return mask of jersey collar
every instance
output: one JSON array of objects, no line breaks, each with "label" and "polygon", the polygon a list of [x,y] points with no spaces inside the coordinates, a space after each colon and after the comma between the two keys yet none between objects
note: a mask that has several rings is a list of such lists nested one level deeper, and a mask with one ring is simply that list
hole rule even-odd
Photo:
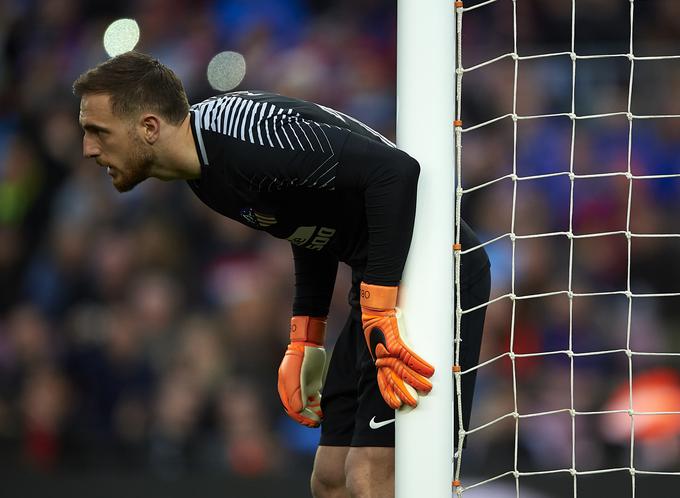
[{"label": "jersey collar", "polygon": [[201,129],[200,124],[200,117],[198,112],[191,110],[191,117],[190,121],[192,133],[196,149],[199,153],[200,158],[203,166],[208,166],[209,164]]}]

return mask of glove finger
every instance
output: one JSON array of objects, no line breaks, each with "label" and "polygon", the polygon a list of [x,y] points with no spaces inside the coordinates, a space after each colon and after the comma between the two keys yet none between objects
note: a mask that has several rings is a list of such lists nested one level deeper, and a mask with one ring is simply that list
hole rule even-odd
[{"label": "glove finger", "polygon": [[308,398],[303,411],[313,413],[317,415],[320,419],[322,418],[321,403],[321,396],[318,392],[317,394]]},{"label": "glove finger", "polygon": [[280,398],[287,411],[296,413],[301,411],[304,407],[304,402],[302,396],[300,381],[300,371],[302,360],[302,353],[289,348],[286,353],[279,368],[277,386]]},{"label": "glove finger", "polygon": [[319,394],[316,395],[309,398],[305,407],[298,412],[287,409],[286,414],[299,423],[309,427],[318,427],[323,419],[323,413],[321,409],[320,402],[321,398]]},{"label": "glove finger", "polygon": [[377,377],[379,388],[383,398],[389,407],[396,410],[400,408],[402,404],[401,400],[396,396],[392,387],[388,381],[386,373],[390,370],[382,368],[377,370]]},{"label": "glove finger", "polygon": [[396,396],[405,404],[412,407],[416,407],[418,403],[417,395],[414,390],[412,393],[402,379],[398,376],[394,370],[387,370],[388,374],[388,382]]},{"label": "glove finger", "polygon": [[299,388],[297,396],[296,394],[290,395],[288,391],[285,386],[283,386],[281,381],[279,381],[278,386],[278,390],[280,399],[286,411],[292,413],[298,413],[304,409],[302,401],[299,395]]},{"label": "glove finger", "polygon": [[[404,340],[400,335],[398,322],[395,318],[390,320],[384,320],[380,327],[373,327],[370,334],[371,340],[370,346],[374,352],[375,359],[393,356],[398,357],[408,366],[418,373],[427,377],[431,377],[435,371],[434,367],[410,349]],[[383,337],[385,342],[379,341],[374,337]]]},{"label": "glove finger", "polygon": [[318,427],[321,421],[321,417],[313,412],[308,412],[306,410],[301,413],[286,412],[288,416],[297,422],[308,427],[313,428]]},{"label": "glove finger", "polygon": [[307,400],[307,404],[302,412],[303,417],[310,419],[317,422],[317,426],[323,419],[323,413],[321,407],[321,396],[317,393],[316,395],[311,397]]},{"label": "glove finger", "polygon": [[377,360],[377,358],[381,358],[390,357],[391,356],[390,352],[387,350],[383,344],[378,344],[375,350],[375,356]]},{"label": "glove finger", "polygon": [[292,410],[286,407],[284,402],[285,413],[291,418],[302,425],[310,427],[318,427],[323,417],[323,415],[320,406],[310,407],[305,408],[298,412]]},{"label": "glove finger", "polygon": [[408,367],[397,358],[379,358],[376,362],[376,366],[382,368],[387,368],[395,372],[398,377],[402,379],[408,384],[418,391],[425,393],[429,393],[433,387],[429,380]]},{"label": "glove finger", "polygon": [[398,339],[399,347],[398,356],[404,363],[414,371],[428,378],[432,376],[435,370],[433,366],[419,356],[407,346],[401,338]]}]

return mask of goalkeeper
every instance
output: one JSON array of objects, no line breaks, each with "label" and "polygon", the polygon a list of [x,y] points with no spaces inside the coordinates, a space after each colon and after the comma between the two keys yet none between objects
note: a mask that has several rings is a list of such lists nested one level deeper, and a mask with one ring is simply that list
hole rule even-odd
[{"label": "goalkeeper", "polygon": [[[315,497],[388,497],[394,494],[394,409],[418,404],[418,395],[430,392],[433,367],[409,347],[396,319],[398,289],[410,243],[415,212],[419,164],[373,130],[347,115],[313,103],[263,92],[232,92],[189,106],[182,84],[171,70],[143,53],[129,52],[113,58],[82,74],[74,84],[74,92],[81,99],[79,120],[84,131],[83,153],[105,168],[119,192],[127,191],[150,176],[164,180],[183,179],[203,202],[226,217],[290,242],[295,266],[295,291],[288,348],[279,367],[278,391],[286,413],[296,421],[310,427],[321,425],[321,437],[312,475],[312,491]],[[324,384],[326,357],[324,348],[325,326],[339,261],[352,267],[351,312],[333,350]],[[489,291],[488,261],[482,249],[463,257],[463,308],[486,302]],[[462,330],[464,351],[462,365],[464,369],[477,363],[484,318],[484,309],[466,315]],[[474,377],[466,376],[465,418],[469,417]],[[463,225],[461,241],[464,248],[479,244],[467,225]]]}]

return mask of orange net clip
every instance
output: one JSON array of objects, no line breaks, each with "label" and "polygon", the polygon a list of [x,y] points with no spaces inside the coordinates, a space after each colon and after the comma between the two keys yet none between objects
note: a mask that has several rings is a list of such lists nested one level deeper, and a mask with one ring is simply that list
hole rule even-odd
[{"label": "orange net clip", "polygon": [[452,486],[455,487],[460,487],[461,485],[461,481],[459,480],[456,480],[452,481]]},{"label": "orange net clip", "polygon": [[456,373],[460,373],[462,370],[461,366],[459,365],[453,365],[452,368],[452,372]]},{"label": "orange net clip", "polygon": [[452,246],[454,251],[461,251],[462,249],[462,247],[460,243],[456,243]]},{"label": "orange net clip", "polygon": [[454,4],[455,7],[458,8],[463,8],[463,1],[456,1]]},{"label": "orange net clip", "polygon": [[454,123],[453,123],[455,127],[462,127],[463,125],[463,121],[461,120],[454,120]]}]

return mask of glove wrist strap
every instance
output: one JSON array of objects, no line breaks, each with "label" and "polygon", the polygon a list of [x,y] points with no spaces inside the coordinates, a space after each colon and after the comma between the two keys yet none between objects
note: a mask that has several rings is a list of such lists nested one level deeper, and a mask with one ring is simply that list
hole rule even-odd
[{"label": "glove wrist strap", "polygon": [[290,337],[291,342],[305,342],[323,345],[325,337],[326,321],[326,317],[294,316],[291,318]]},{"label": "glove wrist strap", "polygon": [[373,310],[380,310],[391,309],[396,307],[398,291],[398,286],[385,286],[369,284],[362,282],[360,288],[360,303],[362,308],[367,308]]}]

